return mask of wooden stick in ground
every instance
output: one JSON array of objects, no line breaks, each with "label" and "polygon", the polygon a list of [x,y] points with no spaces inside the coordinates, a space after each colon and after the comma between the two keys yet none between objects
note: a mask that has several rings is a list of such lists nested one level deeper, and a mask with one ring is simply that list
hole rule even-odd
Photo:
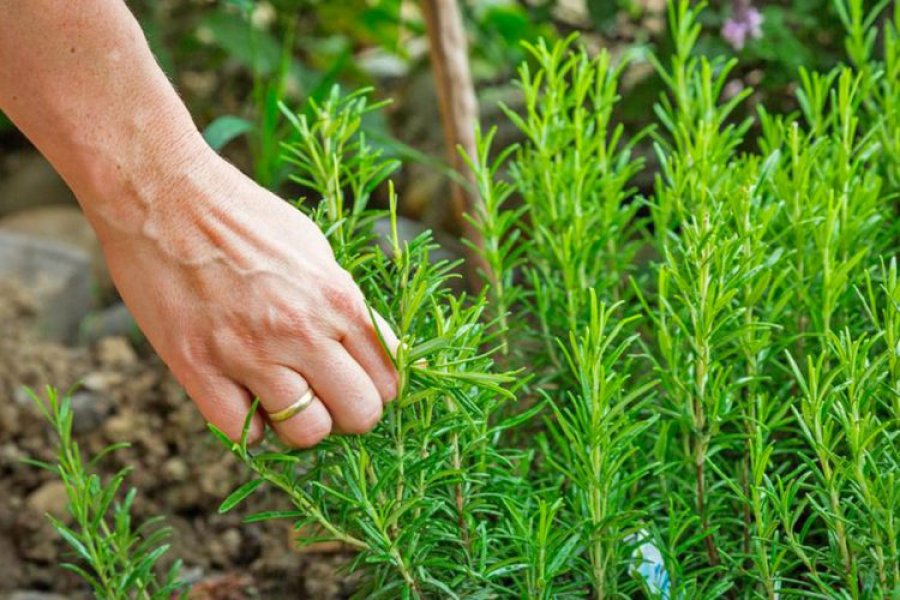
[{"label": "wooden stick in ground", "polygon": [[[452,181],[452,214],[455,224],[464,237],[478,248],[483,246],[480,234],[462,215],[467,214],[476,217],[480,214],[479,205],[481,200],[477,193],[473,175],[464,163],[457,148],[462,148],[470,156],[477,156],[474,133],[478,118],[478,107],[469,65],[468,48],[462,17],[456,0],[421,0],[429,39],[431,61],[447,150],[449,164],[469,182],[468,189]],[[469,247],[467,251],[467,273],[470,285],[477,291],[483,283],[479,273],[479,269],[490,276],[489,269],[479,253]]]}]

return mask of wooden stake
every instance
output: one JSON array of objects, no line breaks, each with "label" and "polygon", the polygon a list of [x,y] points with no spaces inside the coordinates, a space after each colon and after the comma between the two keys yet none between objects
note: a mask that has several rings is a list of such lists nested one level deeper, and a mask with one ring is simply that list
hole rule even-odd
[{"label": "wooden stake", "polygon": [[[431,61],[442,122],[449,165],[464,177],[468,184],[464,187],[452,181],[452,215],[454,223],[465,239],[480,249],[484,245],[478,230],[463,217],[464,213],[477,218],[481,200],[478,194],[473,175],[462,160],[457,148],[462,148],[469,156],[476,157],[475,128],[478,122],[478,106],[469,66],[468,47],[462,17],[456,0],[421,0],[429,39]],[[480,254],[471,248],[466,248],[467,274],[470,286],[475,290],[479,290],[483,283],[479,270],[490,276],[487,266]]]}]

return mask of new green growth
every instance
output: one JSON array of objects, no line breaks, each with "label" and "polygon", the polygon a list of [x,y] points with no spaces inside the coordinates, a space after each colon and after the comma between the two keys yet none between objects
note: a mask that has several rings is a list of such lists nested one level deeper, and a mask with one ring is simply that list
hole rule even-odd
[{"label": "new green growth", "polygon": [[[359,598],[899,598],[900,592],[900,276],[895,255],[900,245],[896,204],[900,170],[900,8],[866,11],[861,0],[841,0],[850,63],[826,73],[799,72],[796,114],[777,115],[760,108],[753,121],[734,118],[752,91],[723,96],[735,62],[697,55],[698,11],[683,0],[670,4],[669,24],[676,50],[667,64],[653,63],[668,89],[656,105],[656,126],[628,139],[615,120],[619,83],[625,64],[604,51],[592,57],[574,41],[532,46],[518,74],[525,107],[505,112],[524,140],[511,148],[493,148],[494,129],[479,134],[478,155],[468,157],[484,210],[472,217],[484,237],[485,289],[479,296],[456,296],[448,285],[457,265],[431,261],[427,235],[405,243],[394,233],[389,254],[373,243],[372,221],[385,215],[367,207],[368,199],[397,166],[359,132],[368,105],[364,94],[334,95],[291,121],[298,132],[287,151],[299,181],[323,198],[311,211],[334,243],[337,256],[405,343],[396,358],[401,386],[381,425],[370,435],[333,437],[309,452],[224,441],[254,477],[221,505],[228,511],[262,487],[282,490],[286,509],[247,519],[289,518],[299,531],[320,533],[299,541],[337,540],[355,553],[351,568],[365,571]],[[83,531],[60,530],[87,563],[84,572],[103,598],[108,569],[142,567],[91,556],[89,542],[115,536],[89,519],[111,506],[83,494],[72,497]],[[652,192],[637,193],[634,177],[646,167],[636,151],[651,141],[657,166]],[[59,471],[77,484],[83,476],[65,437]]]}]

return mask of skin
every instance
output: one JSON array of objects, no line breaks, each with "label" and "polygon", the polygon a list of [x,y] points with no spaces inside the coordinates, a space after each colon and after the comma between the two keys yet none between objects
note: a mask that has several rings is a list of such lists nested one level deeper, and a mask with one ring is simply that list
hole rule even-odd
[{"label": "skin", "polygon": [[[190,395],[206,419],[237,440],[254,395],[270,414],[290,405],[311,387],[317,397],[309,408],[273,429],[288,445],[310,447],[332,432],[364,433],[379,421],[384,403],[396,394],[397,374],[376,333],[361,291],[335,261],[327,240],[308,218],[248,178],[208,148],[177,94],[155,62],[138,24],[121,0],[0,0],[0,67],[0,107],[50,161],[72,189],[100,241],[115,284],[147,338]],[[375,319],[389,351],[395,351],[399,341],[381,318]],[[259,413],[253,418],[250,440],[261,438],[266,420]]]}]

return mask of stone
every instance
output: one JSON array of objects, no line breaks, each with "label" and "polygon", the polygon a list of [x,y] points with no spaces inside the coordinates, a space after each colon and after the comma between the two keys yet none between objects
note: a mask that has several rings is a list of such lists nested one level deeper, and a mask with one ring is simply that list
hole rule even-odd
[{"label": "stone", "polygon": [[86,252],[76,247],[37,236],[0,230],[0,280],[16,280],[21,282],[35,298],[37,316],[36,321],[38,330],[49,339],[62,342],[73,342],[77,337],[79,324],[92,307],[93,303],[91,268],[91,260]]},{"label": "stone", "polygon": [[0,219],[0,230],[29,235],[72,246],[80,249],[87,253],[91,261],[92,284],[97,294],[106,299],[114,296],[114,288],[106,264],[98,238],[82,211],[76,206],[39,206],[11,214]]},{"label": "stone", "polygon": [[162,469],[163,474],[170,479],[177,482],[182,482],[188,479],[190,475],[190,469],[186,461],[179,457],[174,457],[169,459],[163,464]]},{"label": "stone", "polygon": [[0,445],[0,465],[14,465],[25,458],[27,457],[16,444],[11,442]]},{"label": "stone", "polygon": [[186,91],[192,98],[205,99],[211,98],[215,92],[218,82],[218,74],[212,71],[204,70],[200,71],[192,70],[185,70],[179,74],[180,88]]},{"label": "stone", "polygon": [[403,213],[437,227],[450,219],[452,189],[449,181],[445,175],[426,165],[416,164],[409,166],[409,179],[402,191],[401,209]]},{"label": "stone", "polygon": [[108,337],[98,341],[95,348],[95,354],[98,361],[102,367],[107,368],[132,366],[137,362],[138,358],[128,339],[123,337]]},{"label": "stone", "polygon": [[216,461],[208,463],[199,473],[199,488],[206,495],[217,498],[224,498],[232,491],[231,474],[234,465],[225,455],[222,458]]},{"label": "stone", "polygon": [[0,217],[21,210],[38,206],[57,205],[76,206],[76,200],[69,188],[45,158],[36,152],[33,153],[16,153],[5,160],[0,178]]},{"label": "stone", "polygon": [[231,528],[222,533],[221,539],[223,547],[227,557],[231,560],[234,560],[241,552],[243,541],[242,535],[238,529],[234,528]]},{"label": "stone", "polygon": [[80,209],[75,206],[44,206],[31,208],[7,215],[0,220],[0,229],[30,235],[51,239],[55,241],[68,244],[89,252],[99,249],[99,243],[91,227]]},{"label": "stone", "polygon": [[36,513],[42,515],[48,514],[56,518],[61,519],[67,516],[68,497],[65,485],[60,481],[53,480],[44,483],[27,497],[26,503],[29,508]]},{"label": "stone", "polygon": [[201,581],[204,576],[204,571],[201,567],[195,566],[184,566],[180,573],[179,579],[189,585],[195,584]]},{"label": "stone", "polygon": [[108,439],[117,442],[132,439],[135,431],[137,415],[128,409],[110,417],[104,422],[103,427],[105,433]]},{"label": "stone", "polygon": [[338,566],[329,563],[324,561],[316,561],[309,564],[304,579],[304,590],[309,598],[336,598],[340,597],[341,587],[340,583],[341,579],[337,574]]},{"label": "stone", "polygon": [[84,376],[81,380],[81,387],[87,390],[97,392],[103,392],[108,391],[120,385],[125,381],[125,377],[122,373],[114,371],[94,371]]},{"label": "stone", "polygon": [[119,302],[100,311],[93,312],[85,317],[80,326],[80,343],[85,344],[92,344],[105,337],[115,337],[122,336],[134,339],[141,337],[141,333],[128,308],[123,303]]},{"label": "stone", "polygon": [[28,407],[33,406],[34,400],[32,393],[27,387],[21,386],[15,389],[13,393],[13,400],[19,407]]},{"label": "stone", "polygon": [[99,391],[82,389],[75,392],[71,397],[71,405],[73,412],[73,433],[80,435],[93,431],[100,427],[112,411],[113,403],[109,396]]}]

